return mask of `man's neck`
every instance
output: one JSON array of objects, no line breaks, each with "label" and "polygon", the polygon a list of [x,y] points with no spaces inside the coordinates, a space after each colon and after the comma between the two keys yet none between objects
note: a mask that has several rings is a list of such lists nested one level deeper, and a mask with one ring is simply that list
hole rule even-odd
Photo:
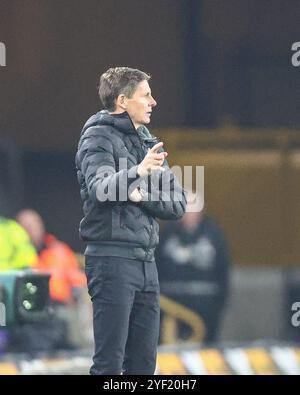
[{"label": "man's neck", "polygon": [[121,114],[125,112],[125,110],[121,109],[123,110],[116,110],[112,112],[109,112],[110,115],[116,115]]}]

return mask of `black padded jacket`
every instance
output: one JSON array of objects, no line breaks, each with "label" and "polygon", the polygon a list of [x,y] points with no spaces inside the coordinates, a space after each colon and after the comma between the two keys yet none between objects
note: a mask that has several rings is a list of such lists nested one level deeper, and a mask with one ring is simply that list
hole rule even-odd
[{"label": "black padded jacket", "polygon": [[[159,226],[156,219],[178,219],[185,213],[186,196],[184,191],[165,161],[166,172],[155,171],[153,175],[143,178],[139,177],[137,173],[138,164],[142,161],[148,149],[158,142],[158,139],[149,134],[148,129],[144,129],[150,137],[140,138],[144,134],[138,133],[127,113],[112,115],[105,111],[101,111],[89,118],[83,128],[79,142],[76,157],[77,178],[79,183],[84,215],[81,221],[79,230],[81,239],[87,243],[85,255],[108,256],[113,256],[150,261],[154,260],[154,251],[159,239]],[[137,187],[144,191],[154,193],[144,193],[143,201],[136,203],[131,201],[128,197],[130,192]],[[162,187],[162,172],[164,177],[169,174],[170,193],[166,193]],[[159,181],[154,183],[155,177]]]}]

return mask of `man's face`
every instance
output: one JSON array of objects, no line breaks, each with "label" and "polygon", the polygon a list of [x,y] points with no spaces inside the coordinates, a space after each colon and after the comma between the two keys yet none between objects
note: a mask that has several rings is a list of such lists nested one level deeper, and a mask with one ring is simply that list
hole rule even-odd
[{"label": "man's face", "polygon": [[151,116],[152,110],[157,104],[151,94],[151,90],[147,81],[141,81],[137,86],[137,88],[131,98],[126,98],[125,101],[126,110],[130,117],[133,123],[136,128],[144,124],[149,124]]}]

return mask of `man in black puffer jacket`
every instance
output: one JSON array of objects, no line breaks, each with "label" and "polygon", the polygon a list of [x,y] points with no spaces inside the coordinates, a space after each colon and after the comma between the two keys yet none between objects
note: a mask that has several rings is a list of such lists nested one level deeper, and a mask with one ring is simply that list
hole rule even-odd
[{"label": "man in black puffer jacket", "polygon": [[94,321],[95,353],[90,374],[153,374],[155,370],[159,327],[159,287],[154,252],[159,240],[159,228],[156,218],[165,219],[178,219],[184,214],[186,203],[185,193],[165,160],[167,153],[162,150],[163,143],[154,138],[145,126],[150,122],[151,113],[156,104],[152,96],[148,81],[150,77],[142,71],[125,67],[118,67],[107,70],[100,78],[99,95],[105,109],[92,116],[85,125],[81,134],[76,157],[77,172],[83,206],[84,216],[80,224],[80,236],[87,243],[86,254],[86,271],[89,292],[93,303]]}]

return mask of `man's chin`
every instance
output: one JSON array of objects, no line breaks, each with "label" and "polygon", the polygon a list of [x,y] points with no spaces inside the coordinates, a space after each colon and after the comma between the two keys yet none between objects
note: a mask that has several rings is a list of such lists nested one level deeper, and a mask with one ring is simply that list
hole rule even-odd
[{"label": "man's chin", "polygon": [[138,125],[140,126],[148,124],[152,121],[151,120],[150,118],[146,119],[142,120],[144,121],[140,121]]}]

